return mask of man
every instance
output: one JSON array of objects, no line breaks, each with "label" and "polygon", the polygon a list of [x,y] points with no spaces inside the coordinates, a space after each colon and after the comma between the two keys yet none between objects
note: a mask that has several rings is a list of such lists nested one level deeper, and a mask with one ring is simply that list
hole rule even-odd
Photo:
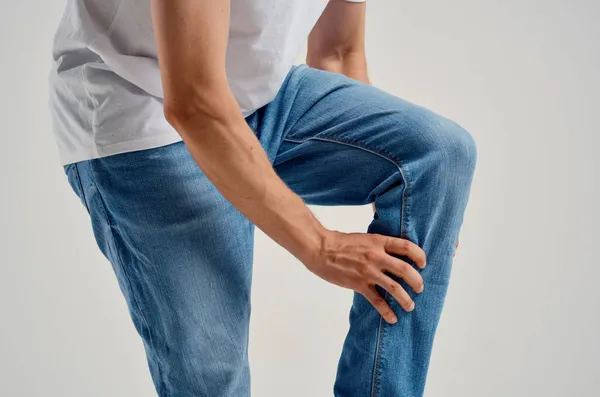
[{"label": "man", "polygon": [[[446,118],[368,85],[364,44],[365,2],[342,0],[120,0],[70,0],[55,38],[54,67],[51,76],[51,102],[60,156],[71,185],[89,213],[97,243],[114,268],[136,328],[142,338],[155,387],[160,397],[207,396],[247,396],[251,393],[247,353],[254,224],[301,261],[312,272],[330,282],[356,291],[334,389],[335,396],[419,396],[423,393],[432,345],[449,280],[452,260],[477,158],[473,139],[463,128]],[[362,205],[374,203],[375,214],[365,233],[344,233],[323,227],[305,205]],[[307,65],[293,65],[296,55],[308,36]]]}]

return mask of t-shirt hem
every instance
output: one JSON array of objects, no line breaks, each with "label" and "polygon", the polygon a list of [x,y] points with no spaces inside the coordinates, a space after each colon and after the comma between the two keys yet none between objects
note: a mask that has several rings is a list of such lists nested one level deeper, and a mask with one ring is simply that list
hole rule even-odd
[{"label": "t-shirt hem", "polygon": [[123,142],[118,142],[108,145],[91,148],[65,153],[60,153],[60,160],[62,166],[82,161],[106,157],[119,154],[155,148],[175,143],[182,141],[181,135],[176,134],[166,134],[139,140],[135,140]]}]

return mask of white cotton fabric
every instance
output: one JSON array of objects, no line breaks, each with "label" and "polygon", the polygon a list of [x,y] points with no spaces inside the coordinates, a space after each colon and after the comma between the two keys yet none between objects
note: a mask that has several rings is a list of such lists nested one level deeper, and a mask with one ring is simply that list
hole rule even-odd
[{"label": "white cotton fabric", "polygon": [[[126,152],[152,148],[180,141],[182,137],[165,121],[162,102],[163,94],[152,25],[149,0],[69,0],[54,38],[52,70],[49,77],[50,89],[50,107],[61,163],[65,164]],[[248,115],[273,100],[308,35],[326,6],[327,0],[231,0],[231,18],[226,63],[228,82],[244,116]],[[346,0],[360,2],[365,0]]]}]

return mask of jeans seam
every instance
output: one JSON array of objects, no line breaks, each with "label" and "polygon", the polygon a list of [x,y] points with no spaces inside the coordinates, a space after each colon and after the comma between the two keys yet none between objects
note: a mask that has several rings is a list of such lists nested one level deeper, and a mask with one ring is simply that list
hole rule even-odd
[{"label": "jeans seam", "polygon": [[[385,325],[383,323],[383,317],[380,316],[378,325],[377,334],[377,341],[373,369],[372,384],[371,393],[371,397],[375,397],[378,390],[379,382],[380,378],[379,376],[380,364],[382,341],[384,333],[383,329]],[[385,293],[385,298],[387,301],[387,290]]]},{"label": "jeans seam", "polygon": [[[120,251],[116,245],[117,241],[116,237],[117,233],[116,226],[110,216],[104,199],[94,180],[92,180],[92,188],[95,189],[99,197],[103,214],[106,220],[115,245],[116,253],[116,259],[123,272],[127,283],[132,295],[133,301],[145,327],[150,341],[151,348],[155,349],[155,345],[150,326],[142,310],[136,294],[133,288],[133,284],[122,259]],[[168,392],[165,386],[162,374],[161,365],[157,359],[157,366],[162,388],[164,391]],[[88,159],[88,163],[91,167],[90,161]]]},{"label": "jeans seam", "polygon": [[90,212],[89,205],[89,204],[83,188],[82,184],[78,167],[76,163],[73,164],[73,165],[77,181],[81,194],[85,208],[89,215]]},{"label": "jeans seam", "polygon": [[298,140],[291,138],[285,138],[282,140],[294,143],[303,143],[310,140],[317,140],[334,143],[342,144],[366,151],[379,156],[387,160],[396,166],[399,171],[404,184],[401,207],[401,233],[400,237],[405,238],[406,236],[406,215],[408,212],[408,200],[407,202],[409,187],[408,173],[400,161],[391,154],[383,150],[375,148],[349,140],[335,137],[325,136],[316,136],[314,137],[310,137],[302,140]]},{"label": "jeans seam", "polygon": [[[335,143],[348,145],[377,155],[393,163],[398,169],[401,175],[404,185],[402,196],[401,209],[401,237],[406,239],[406,216],[408,213],[408,201],[409,181],[407,177],[407,172],[400,161],[391,154],[386,151],[348,140],[335,137],[325,136],[308,137],[303,140],[295,140],[291,138],[284,138],[284,141],[295,143],[303,143],[310,140],[318,140]],[[383,317],[380,316],[377,332],[377,341],[374,360],[371,393],[371,397],[377,397],[380,382],[381,360],[381,356],[383,349],[383,340],[385,336],[385,324],[383,324]],[[388,301],[388,292],[384,291],[384,299]]]}]

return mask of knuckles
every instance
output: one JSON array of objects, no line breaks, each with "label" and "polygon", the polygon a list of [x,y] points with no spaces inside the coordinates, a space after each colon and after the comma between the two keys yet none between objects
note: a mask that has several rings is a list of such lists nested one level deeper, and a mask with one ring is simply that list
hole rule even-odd
[{"label": "knuckles", "polygon": [[411,244],[408,240],[402,239],[400,239],[398,243],[398,250],[399,250],[401,254],[405,254],[409,252],[411,245]]},{"label": "knuckles", "polygon": [[380,255],[376,252],[372,250],[369,250],[364,253],[364,257],[367,262],[376,262],[380,259]]}]

